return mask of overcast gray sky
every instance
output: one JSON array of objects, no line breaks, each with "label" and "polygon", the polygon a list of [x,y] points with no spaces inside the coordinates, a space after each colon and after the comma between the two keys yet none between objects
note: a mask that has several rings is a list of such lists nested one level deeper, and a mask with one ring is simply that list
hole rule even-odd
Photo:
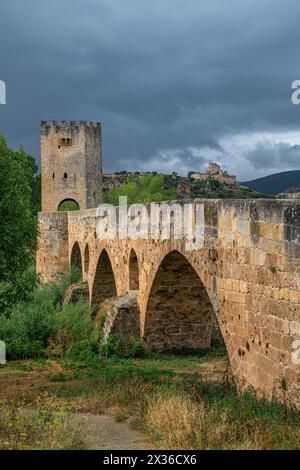
[{"label": "overcast gray sky", "polygon": [[300,107],[291,104],[291,83],[300,77],[300,0],[50,0],[0,0],[0,78],[7,84],[7,105],[0,105],[0,132],[4,133],[14,148],[21,143],[39,160],[39,120],[82,120],[101,121],[103,126],[104,167],[108,170],[153,170],[185,174],[189,170],[204,170],[209,159],[217,161],[241,180],[290,169],[300,169]]}]

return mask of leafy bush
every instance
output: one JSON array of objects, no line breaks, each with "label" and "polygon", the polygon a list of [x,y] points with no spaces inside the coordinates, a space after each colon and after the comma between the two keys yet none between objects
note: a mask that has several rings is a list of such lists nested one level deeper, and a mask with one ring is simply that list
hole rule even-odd
[{"label": "leafy bush", "polygon": [[145,344],[142,340],[138,340],[134,338],[130,337],[126,337],[120,338],[111,334],[107,342],[101,346],[101,353],[107,357],[132,358],[139,358],[146,357],[148,354]]},{"label": "leafy bush", "polygon": [[[9,315],[0,315],[0,339],[5,341],[6,345],[7,356],[11,359],[36,357],[44,355],[50,339],[56,343],[60,342],[63,347],[63,351],[77,340],[88,338],[93,328],[93,327],[87,311],[87,307],[81,304],[62,307],[62,302],[66,288],[77,278],[78,274],[74,268],[68,275],[60,277],[57,281],[42,285],[37,287],[28,293],[28,301],[17,303],[11,310]],[[7,287],[2,283],[0,286],[0,291]],[[28,277],[24,276],[24,281],[30,277],[28,273]]]},{"label": "leafy bush", "polygon": [[0,282],[0,315],[3,314],[9,315],[10,312],[14,305],[19,302],[27,302],[32,300],[34,291],[37,285],[37,281],[38,281],[34,264],[32,263],[21,273],[15,276],[14,280],[4,281]]},{"label": "leafy bush", "polygon": [[13,309],[9,317],[0,316],[0,336],[6,343],[6,348],[8,357],[13,359],[20,358],[36,357],[43,354],[43,350],[46,346],[49,338],[54,330],[54,316],[56,309],[55,296],[52,290],[47,285],[36,289],[32,302],[28,303],[23,302],[16,305]]},{"label": "leafy bush", "polygon": [[98,341],[86,339],[86,340],[79,341],[74,344],[67,349],[65,356],[68,359],[73,360],[86,361],[88,362],[95,359],[99,357],[99,345]]},{"label": "leafy bush", "polygon": [[54,333],[50,339],[50,343],[48,348],[48,352],[59,355],[63,354],[70,348],[77,343],[87,340],[92,340],[95,335],[95,331],[93,323],[91,319],[90,311],[88,305],[82,302],[79,302],[75,304],[69,304],[56,312],[54,318]]},{"label": "leafy bush", "polygon": [[7,346],[7,354],[10,359],[29,358],[35,358],[40,357],[44,355],[44,344],[41,340],[25,341],[22,338],[20,339],[17,338],[10,341]]},{"label": "leafy bush", "polygon": [[70,270],[67,274],[59,275],[57,276],[56,280],[47,284],[52,293],[54,303],[57,305],[62,305],[66,291],[70,285],[77,283],[79,280],[81,275],[79,267],[72,266]]}]

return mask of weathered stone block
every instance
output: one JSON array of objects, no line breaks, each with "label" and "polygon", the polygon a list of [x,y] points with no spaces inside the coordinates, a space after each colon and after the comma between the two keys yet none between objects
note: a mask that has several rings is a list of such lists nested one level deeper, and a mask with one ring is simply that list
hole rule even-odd
[{"label": "weathered stone block", "polygon": [[100,305],[100,311],[94,321],[98,324],[102,322],[101,329],[102,327],[102,339],[103,343],[107,342],[108,338],[112,334],[118,337],[128,337],[140,339],[140,312],[137,300],[137,293],[131,292],[132,293],[119,297],[108,299]]}]

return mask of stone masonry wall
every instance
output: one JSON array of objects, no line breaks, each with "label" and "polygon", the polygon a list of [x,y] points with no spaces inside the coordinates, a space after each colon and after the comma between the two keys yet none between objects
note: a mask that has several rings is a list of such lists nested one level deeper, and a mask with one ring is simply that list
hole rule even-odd
[{"label": "stone masonry wall", "polygon": [[140,337],[140,314],[139,307],[135,292],[130,292],[132,293],[116,298],[112,298],[108,299],[101,304],[99,313],[95,321],[103,321],[103,327],[101,329],[103,332],[102,342],[106,343],[110,335],[118,337],[134,338],[139,339]]},{"label": "stone masonry wall", "polygon": [[39,230],[38,249],[36,259],[36,266],[37,272],[40,276],[42,281],[46,282],[54,278],[57,274],[66,272],[69,265],[69,257],[68,253],[69,249],[68,228],[68,212],[54,212],[52,213],[39,213],[38,221],[39,223]]}]

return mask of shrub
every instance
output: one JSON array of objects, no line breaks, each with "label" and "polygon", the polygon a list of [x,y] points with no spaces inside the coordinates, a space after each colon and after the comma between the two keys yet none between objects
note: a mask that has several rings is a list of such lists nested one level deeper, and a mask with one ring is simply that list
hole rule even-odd
[{"label": "shrub", "polygon": [[[83,319],[80,318],[80,313],[83,309],[82,305],[78,306],[71,306],[63,308],[61,306],[66,288],[76,279],[77,274],[76,270],[72,270],[67,276],[61,276],[58,280],[37,287],[27,294],[28,298],[27,302],[18,303],[13,307],[8,315],[0,315],[0,339],[5,341],[8,359],[27,358],[36,357],[44,355],[50,338],[54,337],[58,338],[58,329],[62,329],[61,334],[64,344],[64,349],[75,342],[73,341],[77,334],[79,339],[83,339],[87,337],[87,331],[92,329],[91,321],[87,322],[87,314],[83,315]],[[24,276],[24,287],[26,282],[31,283],[30,278],[33,274],[29,272]],[[0,285],[0,291],[7,288],[2,282]],[[70,325],[66,324],[69,315]],[[72,336],[72,339],[66,338]]]},{"label": "shrub", "polygon": [[7,354],[10,359],[29,358],[35,358],[40,357],[44,355],[44,345],[41,340],[25,341],[21,339],[12,339],[7,346]]},{"label": "shrub", "polygon": [[19,302],[27,302],[32,301],[37,284],[37,277],[34,264],[30,264],[22,273],[15,277],[14,281],[4,281],[0,282],[0,315],[2,314],[9,315],[14,305]]},{"label": "shrub", "polygon": [[56,280],[48,283],[47,285],[49,290],[51,293],[53,299],[53,303],[57,306],[61,306],[63,302],[65,294],[69,286],[78,282],[81,276],[80,271],[76,266],[72,266],[69,272],[65,274],[57,276]]},{"label": "shrub", "polygon": [[98,358],[99,354],[99,343],[95,340],[86,339],[86,340],[79,341],[74,344],[67,349],[65,354],[66,358],[71,360],[88,361],[86,362],[92,361],[97,358]]},{"label": "shrub", "polygon": [[9,317],[0,316],[0,336],[6,343],[6,348],[8,357],[13,359],[22,358],[36,357],[43,354],[43,350],[46,346],[49,338],[53,332],[53,323],[56,307],[53,301],[53,294],[47,285],[39,288],[35,292],[32,303],[19,303],[13,309]]},{"label": "shrub", "polygon": [[132,337],[127,337],[119,338],[112,334],[109,338],[107,342],[101,346],[101,353],[107,357],[132,358],[139,358],[146,357],[148,354],[145,343],[141,340],[138,340]]},{"label": "shrub", "polygon": [[75,304],[70,304],[56,311],[54,318],[54,327],[53,325],[54,332],[50,339],[50,343],[47,351],[53,354],[60,355],[65,353],[67,349],[79,342],[95,339],[95,331],[93,323],[91,319],[90,311],[88,305],[82,302],[79,302]]}]

